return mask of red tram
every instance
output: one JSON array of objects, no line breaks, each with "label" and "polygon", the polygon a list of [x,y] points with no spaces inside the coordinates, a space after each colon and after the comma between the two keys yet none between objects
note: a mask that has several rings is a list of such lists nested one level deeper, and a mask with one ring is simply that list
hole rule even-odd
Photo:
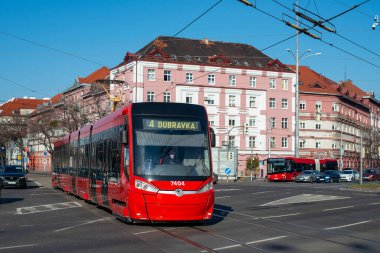
[{"label": "red tram", "polygon": [[103,118],[93,124],[87,126],[60,139],[55,142],[54,159],[54,168],[52,178],[52,185],[87,201],[92,202],[109,209],[117,216],[127,221],[146,221],[150,222],[161,221],[202,221],[212,218],[214,203],[214,194],[212,172],[211,146],[215,146],[215,135],[209,127],[207,115],[205,108],[198,105],[169,103],[134,103]]},{"label": "red tram", "polygon": [[304,158],[286,157],[281,158],[268,158],[267,161],[267,177],[266,177],[268,181],[294,181],[296,177],[304,170],[316,170],[320,171],[329,170],[338,170],[338,163],[336,159],[324,159]]}]

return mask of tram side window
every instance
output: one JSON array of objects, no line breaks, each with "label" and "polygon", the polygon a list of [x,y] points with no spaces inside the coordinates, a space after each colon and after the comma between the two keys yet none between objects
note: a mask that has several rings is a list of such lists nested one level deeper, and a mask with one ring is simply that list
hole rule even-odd
[{"label": "tram side window", "polygon": [[103,175],[102,170],[103,170],[104,162],[104,147],[103,142],[98,142],[96,146],[96,176],[98,180],[101,180]]},{"label": "tram side window", "polygon": [[67,172],[69,165],[69,157],[68,148],[68,144],[66,144],[63,146],[62,153],[63,153],[62,156],[63,157],[62,162],[62,174],[67,174]]},{"label": "tram side window", "polygon": [[111,151],[111,157],[110,165],[111,163],[110,172],[110,181],[119,182],[120,178],[120,154],[119,150],[117,146],[117,142],[113,140],[112,142]]}]

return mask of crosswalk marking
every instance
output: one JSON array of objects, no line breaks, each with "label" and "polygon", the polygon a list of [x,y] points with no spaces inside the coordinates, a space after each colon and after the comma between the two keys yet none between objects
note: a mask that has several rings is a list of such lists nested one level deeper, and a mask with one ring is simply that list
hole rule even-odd
[{"label": "crosswalk marking", "polygon": [[271,206],[288,204],[301,203],[324,201],[346,199],[350,197],[338,196],[325,195],[307,194],[302,194],[300,195],[299,195],[274,201],[261,205],[262,206]]},{"label": "crosswalk marking", "polygon": [[62,203],[59,203],[42,205],[25,207],[17,208],[16,210],[16,214],[21,215],[35,213],[52,211],[65,209],[81,207],[82,205],[76,202],[66,202]]}]

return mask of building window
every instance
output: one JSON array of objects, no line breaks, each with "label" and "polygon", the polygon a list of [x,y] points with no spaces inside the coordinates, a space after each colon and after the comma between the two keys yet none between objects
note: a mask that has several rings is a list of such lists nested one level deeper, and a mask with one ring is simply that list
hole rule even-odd
[{"label": "building window", "polygon": [[256,146],[256,137],[251,137],[253,136],[249,137],[249,148],[255,148]]},{"label": "building window", "polygon": [[234,147],[235,145],[235,136],[229,136],[229,141],[228,139],[230,147]]},{"label": "building window", "polygon": [[250,77],[250,87],[256,87],[256,77]]},{"label": "building window", "polygon": [[155,92],[149,91],[147,93],[147,102],[154,102],[155,96]]},{"label": "building window", "polygon": [[236,106],[236,96],[234,95],[229,95],[229,106]]},{"label": "building window", "polygon": [[288,86],[289,81],[287,79],[283,79],[282,82],[282,89],[284,90],[288,90],[288,88],[289,84]]},{"label": "building window", "polygon": [[320,141],[316,141],[316,148],[318,148],[318,149],[322,147],[321,142]]},{"label": "building window", "polygon": [[276,123],[275,117],[271,117],[270,120],[270,127],[271,129],[275,128],[275,121]]},{"label": "building window", "polygon": [[288,127],[288,118],[282,118],[282,127],[283,129],[287,129]]},{"label": "building window", "polygon": [[319,124],[316,124],[316,129],[321,129],[321,124],[317,123]]},{"label": "building window", "polygon": [[335,142],[333,142],[332,145],[332,149],[337,149],[338,147],[337,143]]},{"label": "building window", "polygon": [[305,110],[306,108],[306,102],[304,101],[300,101],[299,108],[301,110]]},{"label": "building window", "polygon": [[270,89],[275,89],[276,87],[276,82],[275,78],[270,78],[270,82],[269,85]]},{"label": "building window", "polygon": [[171,98],[170,92],[164,92],[163,97],[164,97],[163,102],[170,102],[170,98]]},{"label": "building window", "polygon": [[317,101],[316,104],[316,110],[317,112],[321,112],[322,110],[322,103],[319,101]]},{"label": "building window", "polygon": [[215,126],[215,120],[214,116],[210,116],[208,117],[209,119],[209,125],[211,126]]},{"label": "building window", "polygon": [[337,112],[339,111],[339,108],[337,103],[333,103],[332,106],[332,111]]},{"label": "building window", "polygon": [[270,146],[271,148],[275,148],[275,141],[276,143],[275,137],[270,137]]},{"label": "building window", "polygon": [[250,96],[249,99],[249,107],[256,107],[256,97],[252,96]]},{"label": "building window", "polygon": [[274,98],[270,98],[269,104],[269,108],[273,108],[271,109],[276,108],[276,99]]},{"label": "building window", "polygon": [[208,84],[215,84],[215,75],[213,74],[209,74],[208,77]]},{"label": "building window", "polygon": [[206,104],[207,103],[209,105],[214,105],[215,103],[215,96],[213,95],[206,95],[208,96],[204,98]]},{"label": "building window", "polygon": [[155,70],[153,69],[148,69],[148,80],[150,81],[154,81],[155,79]]},{"label": "building window", "polygon": [[306,144],[305,140],[301,140],[299,143],[299,147],[301,148],[305,148],[305,142]]},{"label": "building window", "polygon": [[193,99],[191,95],[186,95],[186,103],[188,104],[192,104],[193,103]]},{"label": "building window", "polygon": [[236,76],[234,75],[230,75],[229,78],[229,85],[232,86],[236,86]]},{"label": "building window", "polygon": [[282,109],[288,109],[288,99],[282,99]]},{"label": "building window", "polygon": [[332,130],[338,130],[336,125],[332,125]]},{"label": "building window", "polygon": [[171,81],[171,71],[169,70],[164,70],[164,81],[168,81],[167,82]]},{"label": "building window", "polygon": [[193,73],[186,73],[186,83],[193,83]]},{"label": "building window", "polygon": [[306,127],[306,126],[305,122],[300,122],[300,129],[305,129]]},{"label": "building window", "polygon": [[231,118],[233,117],[229,118],[229,123],[228,121],[229,126],[235,126],[235,118]]},{"label": "building window", "polygon": [[288,138],[284,137],[282,137],[282,148],[287,148],[288,146]]},{"label": "building window", "polygon": [[256,127],[256,117],[252,117],[254,118],[249,118],[249,126],[252,127]]}]

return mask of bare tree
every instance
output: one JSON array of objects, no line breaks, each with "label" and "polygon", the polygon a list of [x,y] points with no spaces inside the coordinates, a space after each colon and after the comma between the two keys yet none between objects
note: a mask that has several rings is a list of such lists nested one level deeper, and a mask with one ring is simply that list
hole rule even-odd
[{"label": "bare tree", "polygon": [[1,121],[0,122],[0,137],[3,142],[8,144],[13,143],[11,144],[15,146],[21,150],[26,146],[27,128],[27,121],[25,117],[18,114],[16,114]]}]

